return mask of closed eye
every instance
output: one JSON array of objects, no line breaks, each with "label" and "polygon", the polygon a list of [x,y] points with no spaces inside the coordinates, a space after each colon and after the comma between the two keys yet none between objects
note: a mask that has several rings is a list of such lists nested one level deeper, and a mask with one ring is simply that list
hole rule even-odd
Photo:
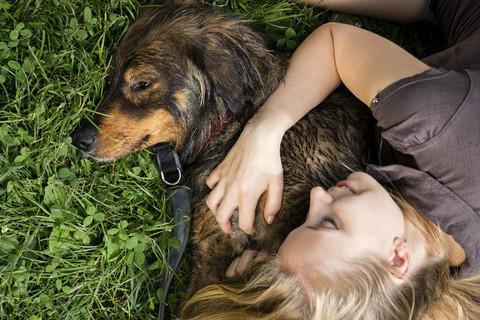
[{"label": "closed eye", "polygon": [[338,225],[334,219],[330,217],[324,217],[319,226],[321,227],[333,229],[337,229],[338,231]]}]

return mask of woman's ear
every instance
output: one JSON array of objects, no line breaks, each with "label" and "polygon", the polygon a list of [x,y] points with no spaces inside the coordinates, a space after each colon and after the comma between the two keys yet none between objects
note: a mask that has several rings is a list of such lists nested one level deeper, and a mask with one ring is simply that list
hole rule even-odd
[{"label": "woman's ear", "polygon": [[396,284],[400,284],[404,283],[410,267],[410,256],[409,247],[406,239],[396,237],[393,241],[393,252],[389,259],[392,269],[387,271],[392,281]]}]

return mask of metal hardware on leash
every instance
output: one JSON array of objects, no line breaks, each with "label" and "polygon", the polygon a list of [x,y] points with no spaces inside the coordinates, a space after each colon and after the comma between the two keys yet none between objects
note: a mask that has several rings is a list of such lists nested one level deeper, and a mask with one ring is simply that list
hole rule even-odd
[{"label": "metal hardware on leash", "polygon": [[174,220],[175,224],[173,228],[174,234],[181,243],[180,247],[177,249],[170,248],[169,253],[169,265],[163,272],[161,281],[161,287],[163,291],[163,300],[160,307],[159,320],[165,320],[165,309],[169,286],[173,278],[175,272],[182,258],[188,239],[190,229],[190,225],[189,221],[191,212],[189,191],[184,187],[180,187],[172,188],[180,183],[182,179],[182,168],[177,154],[172,151],[171,144],[164,143],[154,146],[156,153],[157,162],[163,182],[170,187],[167,190],[174,214]]},{"label": "metal hardware on leash", "polygon": [[182,177],[182,173],[180,168],[177,168],[178,174],[178,179],[174,182],[169,182],[165,177],[163,171],[161,171],[161,177],[164,183],[170,186],[174,186],[176,185],[180,182]]},{"label": "metal hardware on leash", "polygon": [[156,153],[157,162],[161,175],[161,177],[164,183],[170,186],[175,186],[181,181],[182,177],[182,168],[177,153],[171,151],[171,145],[167,143],[162,143],[154,146]]}]

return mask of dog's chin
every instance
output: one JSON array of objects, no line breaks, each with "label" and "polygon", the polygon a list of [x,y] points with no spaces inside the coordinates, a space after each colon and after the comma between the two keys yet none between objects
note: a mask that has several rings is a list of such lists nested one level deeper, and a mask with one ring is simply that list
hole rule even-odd
[{"label": "dog's chin", "polygon": [[132,153],[142,150],[154,145],[155,143],[148,142],[145,137],[137,143],[130,147],[121,146],[123,147],[118,150],[127,150],[120,152],[114,152],[108,153],[97,150],[88,151],[81,151],[84,156],[95,160],[99,162],[108,163],[125,157]]},{"label": "dog's chin", "polygon": [[88,158],[90,158],[96,161],[104,163],[112,162],[114,161],[122,158],[129,154],[130,153],[121,154],[114,156],[108,156],[103,154],[91,152],[87,152],[81,151],[82,155]]}]

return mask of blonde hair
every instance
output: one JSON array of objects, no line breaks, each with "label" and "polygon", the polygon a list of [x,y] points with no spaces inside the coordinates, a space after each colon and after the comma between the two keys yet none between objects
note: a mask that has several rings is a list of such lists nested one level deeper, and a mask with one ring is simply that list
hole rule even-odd
[{"label": "blonde hair", "polygon": [[216,320],[249,319],[278,320],[276,319],[308,319],[312,313],[312,308],[305,301],[303,290],[294,276],[287,274],[277,257],[272,255],[256,259],[248,270],[219,284],[210,285],[200,290],[190,299],[186,303],[182,309],[180,319],[209,319]]},{"label": "blonde hair", "polygon": [[209,286],[201,290],[188,301],[182,311],[181,319],[298,319],[357,320],[393,320],[420,319],[425,320],[452,319],[480,320],[480,275],[467,279],[455,279],[452,275],[444,243],[438,228],[426,219],[402,197],[391,191],[393,198],[402,209],[405,218],[410,220],[416,228],[420,230],[428,244],[428,262],[413,272],[402,285],[394,284],[385,270],[394,271],[386,260],[379,257],[371,256],[355,261],[350,261],[336,273],[336,278],[343,282],[340,286],[323,286],[319,280],[329,276],[314,268],[311,276],[318,281],[311,281],[316,291],[314,304],[303,292],[298,278],[283,268],[278,259],[272,256],[256,261],[248,271],[223,283]]}]

